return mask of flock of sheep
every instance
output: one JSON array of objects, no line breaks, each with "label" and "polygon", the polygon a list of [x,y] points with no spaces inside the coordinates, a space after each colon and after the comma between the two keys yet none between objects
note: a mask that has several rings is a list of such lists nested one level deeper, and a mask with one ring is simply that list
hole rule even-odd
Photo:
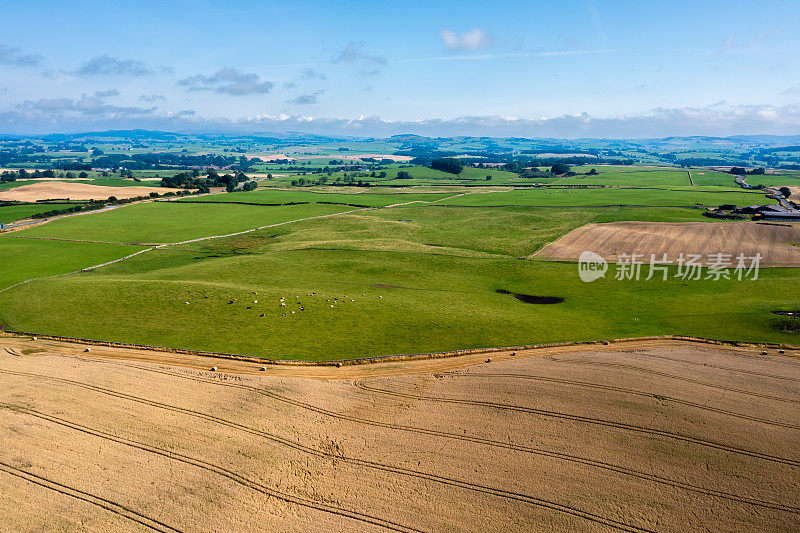
[{"label": "flock of sheep", "polygon": [[[341,298],[337,297],[324,299],[330,308],[335,308],[336,305],[348,302],[355,302],[355,299],[345,295]],[[282,317],[291,316],[292,314],[296,314],[296,310],[288,308],[285,297],[280,297],[278,302],[279,304],[279,309],[283,309],[286,311],[281,314]],[[295,298],[297,307],[299,306],[298,310],[302,312],[306,310],[304,305],[300,302],[300,296],[296,294]],[[230,305],[237,303],[240,299],[234,298],[227,302]],[[317,296],[316,292],[306,293],[307,298]],[[253,305],[259,304],[257,298],[252,301]],[[261,313],[258,317],[264,317],[266,313]],[[383,295],[379,295],[377,299],[383,299]],[[190,305],[190,301],[185,301],[185,305]],[[252,309],[252,305],[248,305],[246,309]],[[257,296],[257,292],[253,290],[252,294]],[[361,296],[366,297],[366,293],[361,293]],[[202,298],[208,299],[208,295]]]}]

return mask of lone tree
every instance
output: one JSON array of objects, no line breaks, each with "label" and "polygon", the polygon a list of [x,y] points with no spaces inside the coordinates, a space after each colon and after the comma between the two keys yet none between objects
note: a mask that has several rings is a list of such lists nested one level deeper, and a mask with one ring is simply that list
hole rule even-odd
[{"label": "lone tree", "polygon": [[551,167],[551,171],[553,174],[560,175],[565,174],[570,171],[570,166],[564,163],[556,163]]},{"label": "lone tree", "polygon": [[787,187],[784,186],[779,189],[779,191],[783,197],[788,198],[791,196],[791,190]]},{"label": "lone tree", "polygon": [[464,166],[462,162],[456,159],[450,158],[439,158],[441,159],[436,159],[431,162],[431,168],[437,170],[458,175],[463,170]]}]

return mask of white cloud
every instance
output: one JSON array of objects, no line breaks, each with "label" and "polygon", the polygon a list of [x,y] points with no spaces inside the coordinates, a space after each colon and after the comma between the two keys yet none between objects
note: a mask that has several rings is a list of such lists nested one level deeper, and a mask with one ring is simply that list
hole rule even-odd
[{"label": "white cloud", "polygon": [[491,45],[493,38],[489,33],[481,29],[475,29],[459,34],[457,32],[444,28],[441,32],[441,36],[444,46],[447,50],[457,52],[483,49]]},{"label": "white cloud", "polygon": [[6,45],[0,45],[0,65],[27,66],[38,66],[43,60],[42,56],[35,54],[26,54],[16,47],[10,47]]},{"label": "white cloud", "polygon": [[258,115],[236,119],[207,117],[189,110],[173,113],[157,112],[156,108],[121,107],[109,104],[105,101],[116,94],[114,90],[85,95],[78,99],[60,98],[27,101],[0,115],[0,130],[10,133],[36,133],[90,131],[97,128],[112,129],[127,129],[138,128],[171,131],[231,133],[280,132],[293,131],[325,135],[371,136],[378,137],[406,133],[434,136],[484,136],[540,138],[655,138],[692,135],[719,136],[754,134],[791,135],[800,130],[800,105],[773,106],[765,105],[733,106],[721,104],[702,107],[658,108],[642,114],[599,117],[583,114],[535,118],[511,116],[464,116],[446,119],[438,118],[419,120],[393,121],[377,116],[361,116],[357,118],[316,117],[308,115]]},{"label": "white cloud", "polygon": [[179,80],[178,84],[186,87],[191,91],[197,91],[212,90],[219,94],[240,95],[265,94],[271,92],[274,84],[268,81],[262,81],[256,73],[245,73],[235,68],[226,67],[209,76],[203,75],[197,75]]}]

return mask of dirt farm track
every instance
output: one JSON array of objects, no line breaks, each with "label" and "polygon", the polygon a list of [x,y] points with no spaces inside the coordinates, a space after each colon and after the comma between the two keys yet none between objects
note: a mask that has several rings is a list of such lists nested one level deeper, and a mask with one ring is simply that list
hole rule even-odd
[{"label": "dirt farm track", "polygon": [[79,344],[0,336],[0,531],[467,531],[691,531],[787,531],[800,529],[800,356],[793,353],[697,344],[680,341],[650,341],[552,348],[486,355],[339,367],[260,366],[254,363],[97,346],[87,353]]}]

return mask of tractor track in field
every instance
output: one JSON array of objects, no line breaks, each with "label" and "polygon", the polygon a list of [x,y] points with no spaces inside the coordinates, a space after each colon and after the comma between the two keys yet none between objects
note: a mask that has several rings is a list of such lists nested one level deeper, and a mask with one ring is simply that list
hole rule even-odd
[{"label": "tractor track in field", "polygon": [[599,418],[502,403],[477,400],[430,396],[386,390],[366,384],[362,381],[356,381],[354,386],[363,390],[370,392],[404,398],[446,404],[469,405],[532,414],[544,417],[553,418],[619,429],[650,435],[657,436],[720,450],[735,454],[747,456],[794,467],[800,468],[800,460],[776,456],[703,439],[675,432],[654,428]]},{"label": "tractor track in field", "polygon": [[170,449],[166,449],[125,438],[35,410],[19,406],[6,404],[0,404],[0,406],[25,415],[31,416],[89,435],[107,440],[199,468],[205,471],[219,475],[245,487],[269,497],[273,497],[286,502],[352,519],[357,521],[382,527],[390,530],[402,532],[412,531],[419,532],[420,530],[388,520],[358,512],[319,502],[270,488],[254,480],[250,479],[218,465],[182,454]]},{"label": "tractor track in field", "polygon": [[684,360],[684,359],[670,357],[662,355],[659,355],[644,353],[638,354],[644,357],[674,362],[696,366],[700,366],[745,374],[749,375],[774,379],[792,381],[800,384],[800,378],[781,376],[749,370],[739,369],[711,363],[704,363]]},{"label": "tractor track in field", "polygon": [[[28,373],[0,370],[0,373],[7,373],[65,383],[127,400],[198,418],[251,434],[314,456],[333,459],[354,465],[439,483],[446,486],[465,489],[480,493],[517,501],[575,516],[622,530],[639,532],[649,530],[614,520],[594,513],[515,491],[500,489],[420,471],[327,452],[290,441],[272,434],[205,413],[142,398],[76,381]],[[33,410],[17,406],[0,403],[0,407],[4,407],[61,424],[63,422],[74,429],[85,430],[96,436],[110,435],[102,431],[78,425],[68,421]],[[122,439],[115,442],[132,443],[164,451],[166,450],[134,441]],[[198,459],[189,458],[194,461],[204,462]]]},{"label": "tractor track in field", "polygon": [[215,379],[193,377],[184,373],[144,367],[137,364],[120,361],[64,355],[62,356],[90,362],[101,362],[181,378],[200,383],[236,388],[251,391],[291,405],[333,418],[369,426],[462,441],[546,457],[592,467],[675,488],[722,499],[796,514],[800,514],[800,507],[703,487],[658,475],[639,471],[616,464],[570,454],[503,441],[442,431],[438,430],[370,420],[334,412],[252,386],[225,382]]},{"label": "tractor track in field", "polygon": [[137,523],[151,530],[166,533],[179,533],[182,531],[155,519],[146,516],[121,504],[69,486],[22,469],[17,468],[0,460],[0,471],[23,480],[66,496],[92,504],[112,513]]},{"label": "tractor track in field", "polygon": [[800,404],[800,399],[795,399],[763,394],[747,390],[730,387],[702,380],[687,377],[651,369],[629,364],[601,361],[595,361],[575,360],[569,361],[553,358],[552,360],[560,362],[566,362],[570,364],[603,366],[617,368],[622,368],[655,375],[672,379],[683,381],[729,392],[733,392],[756,397],[764,399],[783,402]]},{"label": "tractor track in field", "polygon": [[734,412],[681,399],[634,389],[583,381],[522,374],[506,373],[490,373],[446,372],[445,375],[457,377],[488,378],[505,378],[522,379],[578,386],[616,392],[645,397],[661,401],[683,405],[697,409],[778,427],[800,430],[800,425],[781,422],[750,415]]}]

